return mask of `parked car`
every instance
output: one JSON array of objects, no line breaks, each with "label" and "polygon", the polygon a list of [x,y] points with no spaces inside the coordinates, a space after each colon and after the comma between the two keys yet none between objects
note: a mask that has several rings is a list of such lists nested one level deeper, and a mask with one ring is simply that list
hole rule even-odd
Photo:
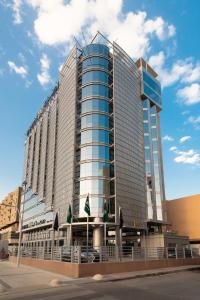
[{"label": "parked car", "polygon": [[169,248],[167,249],[168,253],[168,258],[176,258],[176,249],[174,248]]},{"label": "parked car", "polygon": [[[86,247],[81,247],[81,251],[80,255],[81,263],[94,262],[99,262],[100,260],[100,255],[98,251],[92,248],[88,248],[88,251]],[[62,261],[70,262],[71,260],[71,247],[69,246],[63,246],[62,249]],[[73,254],[76,261],[78,260],[78,253],[74,252]]]}]

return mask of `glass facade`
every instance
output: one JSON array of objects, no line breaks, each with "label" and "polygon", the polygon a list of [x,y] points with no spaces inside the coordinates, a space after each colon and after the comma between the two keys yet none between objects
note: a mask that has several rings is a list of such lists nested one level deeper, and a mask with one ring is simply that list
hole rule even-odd
[{"label": "glass facade", "polygon": [[143,122],[144,130],[144,137],[145,155],[146,171],[147,193],[147,207],[148,219],[151,220],[155,219],[159,221],[163,221],[163,212],[162,208],[164,197],[163,192],[163,188],[161,166],[162,162],[160,154],[160,144],[159,127],[159,123],[157,107],[150,99],[143,100],[143,112],[144,118]]},{"label": "glass facade", "polygon": [[142,72],[142,95],[146,96],[145,97],[150,99],[155,104],[159,107],[161,108],[162,104],[161,95],[161,87],[159,82],[148,73],[144,70]]},{"label": "glass facade", "polygon": [[45,212],[45,203],[43,202],[38,201],[38,196],[32,193],[32,190],[29,189],[26,193],[25,196],[25,200],[23,204],[23,226],[22,224],[23,229],[25,229],[37,226],[43,224],[48,223],[53,221],[53,211]]},{"label": "glass facade", "polygon": [[91,212],[91,216],[96,217],[102,217],[104,199],[108,199],[110,196],[110,187],[111,165],[110,160],[112,156],[110,149],[110,104],[111,91],[109,86],[110,78],[109,67],[110,69],[109,54],[109,50],[107,46],[98,44],[91,44],[84,48],[81,58],[82,62],[81,64],[82,74],[80,78],[81,86],[80,109],[81,112],[80,117],[81,121],[80,136],[80,177],[78,178],[79,182],[79,217],[83,217],[87,215],[84,211],[84,207],[87,195],[89,195],[90,206]]},{"label": "glass facade", "polygon": [[82,115],[84,113],[95,111],[93,112],[97,111],[102,112],[109,113],[109,102],[105,100],[101,99],[92,99],[85,101],[81,103],[81,111]]}]

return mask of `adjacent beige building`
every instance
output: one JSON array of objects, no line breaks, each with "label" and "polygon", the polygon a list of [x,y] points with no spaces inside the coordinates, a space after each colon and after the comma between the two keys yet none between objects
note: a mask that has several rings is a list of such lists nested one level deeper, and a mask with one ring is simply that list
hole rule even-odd
[{"label": "adjacent beige building", "polygon": [[9,244],[15,244],[18,238],[18,234],[15,232],[18,230],[19,218],[18,210],[20,207],[21,195],[21,191],[22,191],[21,187],[19,187],[14,191],[9,193],[0,203],[0,239],[3,240],[8,240]]},{"label": "adjacent beige building", "polygon": [[196,195],[189,196],[181,198],[168,201],[166,201],[168,220],[170,225],[168,230],[176,232],[178,235],[189,236],[190,242],[192,244],[200,244],[200,194],[196,194]]}]

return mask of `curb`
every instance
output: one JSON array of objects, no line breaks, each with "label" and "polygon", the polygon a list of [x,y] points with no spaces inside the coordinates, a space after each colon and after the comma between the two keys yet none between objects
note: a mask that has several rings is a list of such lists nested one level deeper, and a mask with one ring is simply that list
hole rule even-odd
[{"label": "curb", "polygon": [[[114,282],[126,280],[131,279],[143,278],[150,277],[160,276],[168,274],[178,273],[186,271],[189,271],[200,270],[200,266],[196,267],[191,267],[183,269],[172,270],[155,272],[150,273],[142,274],[131,275],[123,277],[113,278],[112,277],[110,278],[108,277],[107,279],[106,277],[99,281],[97,282]],[[94,280],[93,281],[94,283]]]}]

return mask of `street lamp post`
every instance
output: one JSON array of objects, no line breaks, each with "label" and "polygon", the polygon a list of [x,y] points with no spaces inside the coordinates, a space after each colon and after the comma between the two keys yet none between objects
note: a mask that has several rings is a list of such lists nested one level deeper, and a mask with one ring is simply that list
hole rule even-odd
[{"label": "street lamp post", "polygon": [[[26,185],[27,184],[25,180],[22,185],[24,187],[23,192],[23,202],[21,200],[21,206],[20,206],[22,209],[22,213],[20,208],[20,212],[18,208],[19,214],[19,239],[18,244],[17,261],[17,267],[19,267],[20,263],[21,246],[22,238],[22,229],[23,219],[24,203],[25,199]],[[23,207],[22,204],[22,202],[23,203]]]}]

